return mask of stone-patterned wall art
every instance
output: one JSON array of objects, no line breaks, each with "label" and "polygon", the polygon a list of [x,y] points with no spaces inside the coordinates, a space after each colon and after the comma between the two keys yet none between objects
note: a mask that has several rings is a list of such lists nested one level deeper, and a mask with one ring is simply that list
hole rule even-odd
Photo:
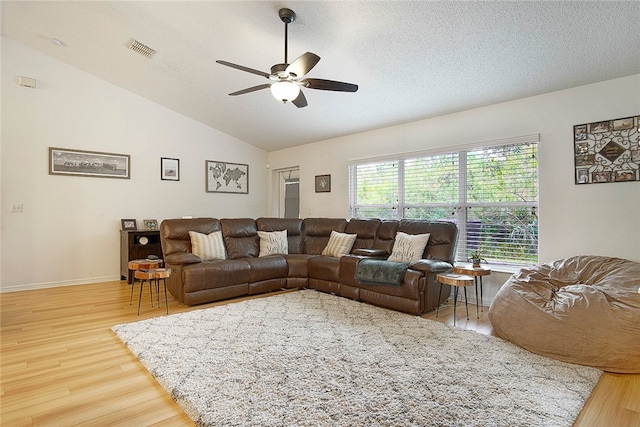
[{"label": "stone-patterned wall art", "polygon": [[624,118],[588,123],[574,126],[575,184],[587,184],[636,181],[640,181],[640,116],[633,116]]}]

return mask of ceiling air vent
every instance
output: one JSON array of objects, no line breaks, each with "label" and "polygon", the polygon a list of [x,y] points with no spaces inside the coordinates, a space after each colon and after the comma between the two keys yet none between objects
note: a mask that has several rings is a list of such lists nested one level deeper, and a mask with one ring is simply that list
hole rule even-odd
[{"label": "ceiling air vent", "polygon": [[128,48],[148,58],[151,58],[153,54],[155,54],[156,51],[148,46],[133,39],[129,45]]}]

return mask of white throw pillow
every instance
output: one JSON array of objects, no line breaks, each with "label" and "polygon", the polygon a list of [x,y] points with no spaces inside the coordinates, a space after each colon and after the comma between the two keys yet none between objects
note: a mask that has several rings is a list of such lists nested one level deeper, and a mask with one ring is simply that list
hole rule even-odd
[{"label": "white throw pillow", "polygon": [[401,232],[397,232],[392,252],[387,261],[403,262],[408,263],[422,258],[423,253],[428,242],[430,235],[429,233],[425,234],[412,235]]},{"label": "white throw pillow", "polygon": [[283,254],[288,254],[288,246],[287,233],[286,229],[281,231],[275,231],[271,232],[259,231],[257,232],[260,238],[260,248],[259,257],[263,257],[268,255]]},{"label": "white throw pillow", "polygon": [[192,252],[203,260],[201,261],[206,261],[216,259],[226,259],[226,252],[221,231],[216,231],[207,235],[193,231],[189,231],[189,235],[191,240]]},{"label": "white throw pillow", "polygon": [[326,247],[322,250],[322,255],[326,256],[335,257],[340,257],[345,255],[349,253],[355,242],[357,235],[353,234],[340,233],[335,231],[332,231],[328,242]]}]

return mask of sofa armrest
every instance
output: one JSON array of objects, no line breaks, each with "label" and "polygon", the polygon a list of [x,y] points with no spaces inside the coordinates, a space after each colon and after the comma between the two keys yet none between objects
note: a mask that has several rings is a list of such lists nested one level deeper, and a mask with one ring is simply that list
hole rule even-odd
[{"label": "sofa armrest", "polygon": [[201,258],[196,255],[192,253],[184,252],[179,253],[174,253],[166,256],[164,260],[165,264],[180,265],[192,264],[202,262]]},{"label": "sofa armrest", "polygon": [[445,261],[429,259],[419,259],[421,260],[414,261],[409,264],[409,268],[415,270],[420,271],[425,273],[442,273],[450,271],[453,267],[451,264]]},{"label": "sofa armrest", "polygon": [[370,249],[360,248],[362,249],[357,249],[352,252],[352,255],[356,255],[369,257],[376,258],[382,258],[386,259],[389,255],[386,250],[380,249]]}]

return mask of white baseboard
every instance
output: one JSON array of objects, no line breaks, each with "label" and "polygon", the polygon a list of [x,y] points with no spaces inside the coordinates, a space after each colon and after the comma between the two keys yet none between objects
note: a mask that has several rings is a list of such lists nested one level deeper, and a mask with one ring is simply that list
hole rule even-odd
[{"label": "white baseboard", "polygon": [[72,280],[49,282],[45,282],[28,284],[4,286],[5,285],[0,285],[0,293],[14,292],[19,291],[41,289],[77,285],[106,282],[115,281],[120,281],[120,275],[113,275],[115,276],[110,276],[76,279]]}]

